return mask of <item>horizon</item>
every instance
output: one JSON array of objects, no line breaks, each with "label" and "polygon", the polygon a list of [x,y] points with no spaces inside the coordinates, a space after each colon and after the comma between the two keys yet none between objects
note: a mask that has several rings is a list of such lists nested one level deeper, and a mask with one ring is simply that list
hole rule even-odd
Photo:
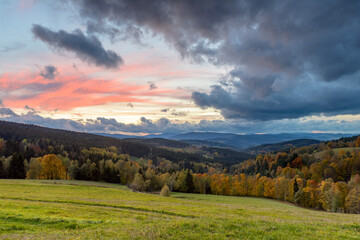
[{"label": "horizon", "polygon": [[243,134],[272,134],[291,133],[358,134],[360,125],[360,41],[360,2],[354,0],[347,3],[337,0],[327,4],[312,1],[297,3],[293,1],[248,2],[239,0],[225,2],[219,1],[191,3],[186,1],[175,3],[159,0],[143,4],[133,1],[50,1],[22,0],[12,1],[0,0],[0,14],[3,23],[3,36],[0,40],[0,120],[30,124],[58,129],[92,133],[122,134],[138,136],[200,132]]},{"label": "horizon", "polygon": [[[356,136],[360,135],[360,133],[356,132],[351,133],[341,132],[321,132],[317,131],[309,132],[291,132],[269,133],[239,133],[223,132],[201,131],[180,132],[166,133],[148,133],[150,134],[138,133],[125,132],[115,133],[97,132],[81,131],[71,130],[64,128],[57,128],[44,126],[36,124],[20,122],[11,121],[7,121],[0,119],[0,122],[5,122],[19,124],[23,124],[31,126],[39,127],[48,128],[56,130],[61,130],[79,133],[85,133],[103,136],[107,136],[116,138],[115,136],[121,135],[126,137],[143,138],[149,137],[154,138],[161,136],[158,138],[170,139],[173,137],[189,134],[197,133],[212,134],[226,134],[243,136],[256,135],[299,135],[303,134],[322,135],[320,134],[329,135],[339,135],[348,137],[352,136]],[[298,140],[302,138],[296,138],[293,140]]]}]

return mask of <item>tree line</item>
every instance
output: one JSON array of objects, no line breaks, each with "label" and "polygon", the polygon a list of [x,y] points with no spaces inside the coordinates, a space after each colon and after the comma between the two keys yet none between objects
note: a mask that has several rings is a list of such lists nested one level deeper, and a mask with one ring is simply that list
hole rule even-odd
[{"label": "tree line", "polygon": [[228,169],[220,163],[209,163],[186,161],[171,161],[165,157],[147,158],[133,156],[126,154],[118,147],[99,148],[95,147],[65,147],[47,139],[40,139],[36,141],[30,141],[25,139],[21,141],[0,139],[0,178],[58,179],[68,179],[102,181],[127,185],[136,191],[159,191],[166,185],[170,191],[237,196],[250,196],[270,198],[293,203],[306,207],[336,212],[360,213],[360,154],[358,149],[360,142],[360,137],[355,139],[345,139],[294,149],[288,153],[282,153],[259,155],[255,158],[232,166]]}]

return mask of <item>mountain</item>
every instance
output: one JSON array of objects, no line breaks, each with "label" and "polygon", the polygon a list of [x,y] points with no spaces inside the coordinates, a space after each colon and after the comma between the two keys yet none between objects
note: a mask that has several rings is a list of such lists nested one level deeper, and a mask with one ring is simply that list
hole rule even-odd
[{"label": "mountain", "polygon": [[[311,139],[321,141],[325,141],[337,139],[344,137],[349,137],[356,134],[345,134],[323,133],[291,133],[269,134],[238,134],[228,133],[206,132],[189,132],[180,134],[170,133],[159,134],[157,135],[153,134],[144,136],[136,136],[136,138],[146,139],[151,138],[151,139],[158,138],[180,141],[193,145],[201,146],[218,147],[230,148],[236,150],[244,150],[248,148],[265,144],[281,143],[281,142],[299,139]],[[128,138],[133,138],[135,136],[118,134],[96,133],[99,135],[121,139]]]},{"label": "mountain", "polygon": [[245,151],[254,155],[281,151],[282,152],[287,152],[292,148],[296,148],[320,143],[322,141],[311,139],[298,139],[294,140],[277,143],[271,144],[264,144],[257,146],[249,148]]},{"label": "mountain", "polygon": [[320,133],[291,133],[269,134],[246,134],[244,135],[228,133],[202,132],[191,132],[189,133],[179,134],[172,137],[170,139],[183,141],[196,140],[207,141],[212,143],[210,144],[216,143],[232,147],[241,150],[246,149],[250,147],[257,146],[263,144],[270,144],[299,139],[310,139],[322,141],[337,139],[343,137],[349,137],[355,134],[342,134]]}]

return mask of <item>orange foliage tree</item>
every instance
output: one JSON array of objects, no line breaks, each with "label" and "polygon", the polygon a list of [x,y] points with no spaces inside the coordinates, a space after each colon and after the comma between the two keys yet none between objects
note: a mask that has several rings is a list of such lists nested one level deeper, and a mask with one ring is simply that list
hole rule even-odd
[{"label": "orange foliage tree", "polygon": [[50,154],[43,156],[40,160],[41,167],[40,176],[41,179],[66,179],[66,170],[64,165],[60,158],[53,154]]}]

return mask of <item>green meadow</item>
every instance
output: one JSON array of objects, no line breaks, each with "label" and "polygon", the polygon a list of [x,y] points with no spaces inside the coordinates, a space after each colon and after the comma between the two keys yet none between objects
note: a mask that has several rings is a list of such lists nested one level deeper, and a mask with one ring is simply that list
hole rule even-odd
[{"label": "green meadow", "polygon": [[272,200],[256,198],[174,193],[169,197],[164,197],[154,194],[139,193],[133,192],[124,186],[104,183],[73,181],[16,180],[0,180],[0,239],[360,239],[360,215],[342,214],[311,210]]}]

